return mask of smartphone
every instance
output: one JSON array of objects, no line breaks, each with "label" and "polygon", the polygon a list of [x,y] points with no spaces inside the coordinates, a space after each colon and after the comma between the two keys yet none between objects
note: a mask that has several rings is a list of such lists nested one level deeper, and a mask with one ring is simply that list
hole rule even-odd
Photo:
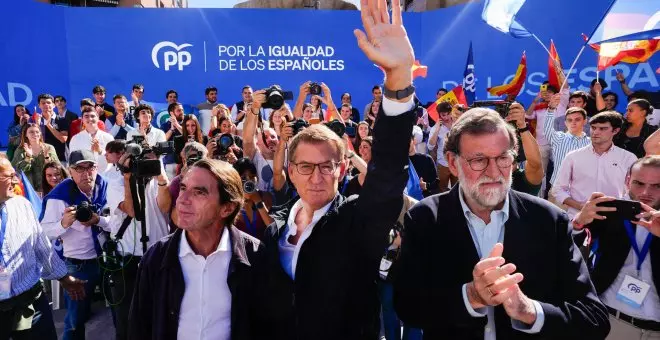
[{"label": "smartphone", "polygon": [[617,210],[613,212],[601,212],[601,214],[609,218],[617,218],[625,220],[639,220],[635,217],[642,212],[642,208],[640,202],[628,200],[618,199],[617,200],[605,202],[600,203],[598,206],[607,207],[613,207]]},{"label": "smartphone", "polygon": [[548,87],[548,84],[542,84],[540,88],[540,91],[546,91]]},{"label": "smartphone", "polygon": [[346,135],[347,135],[352,138],[355,137],[356,130],[354,126],[346,126],[345,131]]}]

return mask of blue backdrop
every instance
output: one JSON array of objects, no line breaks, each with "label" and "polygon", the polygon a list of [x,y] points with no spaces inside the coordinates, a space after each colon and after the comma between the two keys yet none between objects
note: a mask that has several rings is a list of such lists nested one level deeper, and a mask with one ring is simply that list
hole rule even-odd
[{"label": "blue backdrop", "polygon": [[[26,104],[32,111],[39,93],[62,94],[68,99],[70,110],[79,111],[78,103],[81,98],[92,96],[91,89],[99,83],[107,87],[109,103],[113,94],[121,93],[130,98],[131,84],[142,83],[145,87],[145,101],[165,102],[165,91],[177,89],[181,103],[194,104],[204,101],[204,88],[214,84],[219,90],[219,101],[230,105],[239,100],[242,86],[248,83],[256,89],[277,83],[297,94],[300,84],[307,80],[322,81],[329,85],[337,102],[342,92],[351,92],[355,106],[361,111],[371,97],[370,88],[382,81],[382,72],[366,59],[357,46],[352,31],[361,26],[359,11],[341,11],[214,9],[68,8],[22,0],[0,2],[0,26],[5,33],[0,53],[3,68],[0,75],[0,142],[4,147],[7,141],[6,130],[12,119],[14,104]],[[436,90],[441,87],[451,87],[462,79],[469,43],[473,41],[477,99],[489,99],[486,88],[510,80],[524,50],[528,58],[528,80],[519,99],[528,104],[546,77],[548,55],[533,39],[514,39],[486,25],[480,18],[483,2],[477,2],[424,13],[405,13],[404,21],[418,60],[428,67],[428,78],[416,78],[419,97],[425,102],[433,99]],[[527,1],[517,16],[519,21],[548,44],[550,39],[554,39],[565,69],[569,67],[583,43],[580,33],[589,34],[595,28],[610,0],[581,1],[557,0],[553,1]],[[621,95],[621,90],[614,77],[616,68],[623,71],[632,89],[658,88],[659,55],[647,63],[636,65],[620,64],[599,74]],[[594,78],[597,55],[588,47],[569,78],[572,88],[583,88]],[[623,102],[617,109],[624,110]]]}]

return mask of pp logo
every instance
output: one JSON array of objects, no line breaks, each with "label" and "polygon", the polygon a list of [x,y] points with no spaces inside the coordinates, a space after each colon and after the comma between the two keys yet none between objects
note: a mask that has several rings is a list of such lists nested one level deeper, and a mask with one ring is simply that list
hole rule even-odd
[{"label": "pp logo", "polygon": [[186,43],[179,45],[177,45],[169,41],[162,41],[153,47],[151,55],[153,64],[158,68],[161,68],[158,60],[158,56],[161,49],[165,48],[172,49],[163,51],[163,64],[165,71],[169,71],[171,67],[176,66],[180,72],[182,71],[184,66],[190,65],[192,58],[190,52],[182,50],[193,45]]},{"label": "pp logo", "polygon": [[629,283],[631,284],[628,284],[628,289],[632,292],[637,294],[641,292],[641,287],[638,286],[633,283]]}]

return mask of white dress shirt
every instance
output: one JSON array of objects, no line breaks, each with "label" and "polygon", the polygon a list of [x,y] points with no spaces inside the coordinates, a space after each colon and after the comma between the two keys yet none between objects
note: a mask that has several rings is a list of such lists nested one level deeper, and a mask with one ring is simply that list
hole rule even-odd
[{"label": "white dress shirt", "polygon": [[[157,180],[154,178],[148,182],[145,188],[145,221],[146,229],[149,239],[147,246],[149,247],[164,237],[169,233],[168,227],[169,217],[160,210],[157,203],[158,189]],[[115,237],[127,215],[119,208],[119,204],[125,200],[124,190],[125,189],[123,176],[111,175],[112,179],[108,179],[108,184],[107,199],[110,212],[109,228],[112,236]],[[142,256],[143,252],[142,244],[140,241],[142,235],[141,222],[133,219],[122,236],[118,250],[125,256],[129,255]]]},{"label": "white dress shirt", "polygon": [[[108,133],[99,129],[95,134],[95,138],[99,141],[99,146],[102,153],[94,153],[97,159],[97,165],[101,172],[106,169],[108,164],[105,158],[105,148],[108,142],[114,140],[114,137]],[[69,147],[70,152],[78,150],[91,150],[91,146],[93,138],[87,130],[83,130],[74,136],[71,140]]]},{"label": "white dress shirt", "polygon": [[[97,257],[91,228],[83,225],[76,219],[69,228],[63,228],[61,222],[65,209],[70,206],[64,201],[56,199],[49,199],[46,204],[45,211],[41,224],[47,236],[52,240],[60,237],[62,240],[64,257],[82,260],[92,259]],[[105,216],[100,216],[100,220],[97,225],[106,231],[110,231],[108,227],[109,217]]]},{"label": "white dress shirt", "polygon": [[231,317],[232,297],[227,282],[228,272],[232,254],[228,229],[224,228],[217,250],[205,258],[194,253],[187,240],[186,231],[182,233],[179,248],[179,257],[185,284],[185,290],[180,308],[177,338],[182,339],[209,340],[229,340],[231,336]]},{"label": "white dress shirt", "polygon": [[[595,152],[592,145],[590,145],[568,153],[562,163],[551,191],[558,202],[563,203],[568,197],[580,202],[586,202],[593,192],[600,192],[613,197],[621,197],[626,193],[625,178],[630,166],[638,159],[635,155],[614,145],[600,156]],[[571,219],[579,211],[569,206],[567,213]]]},{"label": "white dress shirt", "polygon": [[[637,276],[637,270],[636,266],[638,259],[632,247],[621,269],[616,278],[610,286],[600,297],[603,303],[621,312],[636,318],[660,322],[660,300],[653,278],[650,252],[646,257],[641,267],[640,276]],[[617,299],[617,293],[623,282],[626,275],[636,278],[650,285],[648,292],[640,308],[635,308]],[[637,225],[636,230],[636,240],[639,248],[641,250],[649,232],[646,228]]]},{"label": "white dress shirt", "polygon": [[[164,132],[161,130],[152,126],[146,136],[146,141],[149,146],[153,147],[157,143],[162,142],[166,142],[167,140]],[[141,135],[139,129],[135,129],[127,132],[127,141],[132,140],[133,136]]]},{"label": "white dress shirt", "polygon": [[556,178],[562,163],[566,155],[570,152],[590,145],[591,139],[582,131],[579,137],[567,132],[557,131],[555,128],[555,120],[554,112],[546,111],[546,116],[544,129],[546,138],[549,142],[552,148],[552,157],[554,164],[553,172],[549,183],[554,184]]},{"label": "white dress shirt", "polygon": [[64,263],[51,248],[51,244],[38,221],[31,204],[22,196],[16,196],[5,201],[4,205],[7,215],[5,238],[1,249],[3,261],[2,265],[11,272],[11,296],[15,297],[28,290],[38,283],[40,277],[51,280],[59,279],[66,275],[67,269]]},{"label": "white dress shirt", "polygon": [[[509,199],[507,194],[501,210],[495,210],[490,213],[490,223],[486,224],[483,220],[471,212],[463,198],[463,190],[459,187],[459,198],[464,215],[476,249],[480,258],[483,259],[489,255],[496,243],[503,242],[505,224],[509,216]],[[496,340],[495,311],[494,307],[490,306],[476,310],[472,308],[467,297],[467,284],[462,285],[462,294],[464,303],[469,314],[473,317],[482,317],[487,316],[487,323],[484,330],[484,340]],[[511,320],[512,328],[529,334],[539,333],[544,324],[544,312],[539,302],[532,300],[536,313],[536,322],[532,325],[527,325],[517,320]]]},{"label": "white dress shirt", "polygon": [[[444,155],[444,145],[450,129],[439,121],[431,130],[430,134],[433,135],[438,128],[440,129],[437,139],[436,143],[437,153],[436,161],[437,165],[440,165],[444,167],[448,167],[448,163]],[[430,139],[428,145],[428,149],[431,150]]]}]

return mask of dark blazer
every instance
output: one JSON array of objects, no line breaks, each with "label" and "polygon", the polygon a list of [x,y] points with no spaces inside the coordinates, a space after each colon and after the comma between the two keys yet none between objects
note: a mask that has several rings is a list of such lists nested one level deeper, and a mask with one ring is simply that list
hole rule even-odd
[{"label": "dark blazer", "polygon": [[[610,330],[607,308],[599,301],[580,253],[573,242],[566,214],[548,202],[532,196],[514,191],[509,192],[509,217],[505,225],[503,258],[517,266],[517,272],[524,274],[524,279],[520,284],[522,291],[530,298],[540,302],[546,318],[539,334],[529,334],[514,330],[502,306],[495,307],[496,339],[604,339]],[[462,286],[472,280],[472,271],[479,258],[459,200],[459,186],[454,186],[449,192],[429,197],[421,201],[410,210],[406,216],[399,270],[396,274],[394,286],[394,303],[397,314],[408,326],[424,329],[424,339],[483,339],[487,317],[472,317],[468,312],[463,301]]]},{"label": "dark blazer", "polygon": [[[140,263],[137,275],[136,284],[129,315],[129,339],[142,340],[177,340],[177,334],[180,308],[185,290],[185,283],[179,259],[179,246],[183,230],[177,229],[174,233],[164,238],[149,248]],[[255,339],[257,329],[252,322],[254,312],[252,299],[254,298],[254,270],[260,265],[263,247],[258,240],[240,231],[232,226],[229,230],[232,253],[227,281],[232,297],[231,324],[231,340]]]},{"label": "dark blazer", "polygon": [[258,290],[264,295],[260,299],[264,304],[260,309],[263,313],[263,326],[270,331],[266,339],[342,340],[361,339],[377,339],[379,334],[379,317],[380,309],[377,291],[378,270],[381,257],[387,247],[389,231],[397,220],[403,203],[402,194],[407,181],[408,148],[414,117],[413,112],[391,117],[381,113],[375,126],[373,153],[366,181],[359,197],[353,196],[347,199],[338,194],[332,202],[329,210],[318,222],[300,250],[296,271],[295,282],[286,274],[281,265],[278,241],[283,237],[292,202],[275,214],[275,222],[269,226],[263,241],[266,248],[266,261],[265,270],[258,282],[264,286]]},{"label": "dark blazer", "polygon": [[[603,294],[612,284],[621,270],[630,251],[631,245],[623,220],[619,218],[608,217],[606,220],[595,220],[590,224],[586,226],[591,232],[592,240],[598,239],[599,244],[597,252],[597,260],[591,273],[591,277],[598,294]],[[660,287],[660,238],[653,236],[649,252],[645,261],[651,261],[653,279],[655,287]],[[634,231],[636,231],[637,225],[631,224]],[[576,243],[579,241],[576,236]]]}]

